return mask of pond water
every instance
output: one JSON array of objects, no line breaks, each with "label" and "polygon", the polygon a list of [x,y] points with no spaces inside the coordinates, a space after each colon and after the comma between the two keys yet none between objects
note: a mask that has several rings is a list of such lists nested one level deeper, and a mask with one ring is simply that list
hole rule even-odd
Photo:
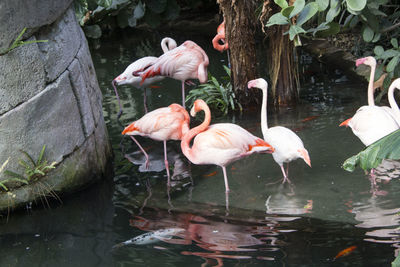
[{"label": "pond water", "polygon": [[[312,169],[300,160],[291,163],[289,175],[293,185],[281,184],[282,172],[270,155],[252,155],[228,166],[228,174],[231,191],[227,210],[222,171],[218,166],[190,164],[180,151],[179,141],[168,141],[168,157],[173,175],[173,186],[168,190],[166,173],[164,168],[162,143],[139,137],[139,141],[149,154],[151,162],[149,171],[144,166],[144,158],[135,144],[128,138],[121,136],[122,128],[143,115],[143,92],[128,86],[118,87],[124,109],[123,115],[117,120],[118,105],[110,82],[135,59],[148,55],[160,55],[159,41],[169,35],[180,44],[190,38],[205,49],[210,58],[209,71],[215,76],[223,75],[222,65],[227,56],[212,50],[211,36],[200,36],[175,32],[161,33],[136,33],[91,43],[91,51],[103,96],[104,113],[115,156],[113,176],[63,200],[62,204],[42,201],[38,206],[10,214],[8,220],[4,218],[0,233],[1,246],[0,265],[6,266],[231,266],[388,266],[396,257],[400,244],[399,228],[400,196],[399,170],[397,162],[387,162],[378,172],[378,188],[371,189],[370,178],[359,169],[350,174],[340,167],[345,159],[359,152],[364,146],[349,130],[337,126],[351,116],[358,107],[366,103],[366,84],[347,78],[337,70],[329,70],[323,65],[303,55],[306,64],[302,67],[301,103],[294,108],[268,112],[269,126],[282,125],[293,130],[301,137],[311,157]],[[181,103],[180,82],[166,78],[148,93],[149,110],[175,103]],[[240,114],[213,117],[211,122],[232,122],[240,125],[261,138],[259,109],[252,109]],[[200,120],[192,119],[192,125],[198,124]]]}]

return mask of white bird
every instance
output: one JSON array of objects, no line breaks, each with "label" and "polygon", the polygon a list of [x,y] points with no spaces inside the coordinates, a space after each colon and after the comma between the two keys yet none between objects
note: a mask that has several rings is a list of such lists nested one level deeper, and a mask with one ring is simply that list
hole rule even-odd
[{"label": "white bird", "polygon": [[[145,69],[155,63],[158,58],[153,56],[148,56],[139,59],[129,65],[125,70],[125,71],[115,78],[112,83],[118,102],[120,109],[117,116],[120,117],[122,113],[122,107],[118,93],[116,87],[118,85],[128,84],[140,89],[144,89],[144,109],[147,114],[146,95],[146,88],[152,84],[160,81],[166,77],[160,76],[153,77],[148,79],[142,83],[142,78],[137,76],[132,75],[134,72]],[[167,37],[162,39],[161,44],[162,49],[164,53],[165,53],[177,47],[177,44],[174,39]]]},{"label": "white bird", "polygon": [[[311,168],[311,163],[310,158],[308,152],[304,147],[302,140],[292,131],[286,127],[278,126],[268,128],[267,121],[267,94],[268,84],[264,79],[260,78],[248,82],[248,88],[258,88],[262,90],[263,94],[263,98],[261,112],[261,127],[264,139],[268,143],[276,150],[272,154],[275,161],[281,168],[284,178],[283,183],[287,182],[291,183],[288,177],[288,168],[289,162],[299,158],[303,159]],[[285,171],[283,163],[287,162],[287,170]]]},{"label": "white bird", "polygon": [[[365,64],[371,66],[371,72],[368,87],[368,105],[363,106],[358,109],[353,117],[346,120],[338,126],[347,126],[351,128],[353,132],[361,141],[366,147],[378,140],[396,130],[400,127],[398,120],[400,121],[400,117],[396,120],[395,107],[391,108],[383,106],[376,106],[374,102],[374,90],[373,85],[376,62],[375,58],[371,57],[366,57],[357,60],[355,65]],[[388,98],[393,97],[393,91],[392,94],[388,94]]]}]

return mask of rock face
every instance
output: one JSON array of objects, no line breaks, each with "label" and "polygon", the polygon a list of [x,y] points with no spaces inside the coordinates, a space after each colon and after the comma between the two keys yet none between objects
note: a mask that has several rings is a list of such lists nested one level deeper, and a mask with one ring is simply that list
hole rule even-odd
[{"label": "rock face", "polygon": [[[6,48],[14,39],[7,40],[11,36],[15,38],[24,27],[28,27],[28,40],[49,40],[43,43],[34,43],[21,46],[0,57],[0,166],[8,159],[10,160],[5,169],[24,175],[24,168],[17,162],[21,159],[27,160],[21,151],[27,152],[35,161],[44,145],[46,146],[44,157],[50,162],[57,161],[57,167],[39,180],[28,184],[6,184],[12,187],[8,193],[0,189],[0,210],[18,206],[54,192],[58,195],[80,189],[84,186],[104,176],[112,154],[102,111],[102,97],[85,37],[76,20],[71,1],[60,0],[48,1],[40,1],[7,0],[0,3],[0,49]],[[0,182],[5,182],[8,177],[4,173],[0,173]]]}]

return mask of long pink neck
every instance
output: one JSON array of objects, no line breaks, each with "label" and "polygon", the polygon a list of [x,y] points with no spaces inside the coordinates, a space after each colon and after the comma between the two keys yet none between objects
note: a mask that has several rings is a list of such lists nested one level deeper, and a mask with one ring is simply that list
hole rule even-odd
[{"label": "long pink neck", "polygon": [[204,121],[198,126],[191,129],[183,136],[181,143],[181,149],[183,153],[189,160],[193,162],[195,158],[195,154],[193,152],[192,148],[190,148],[190,141],[198,134],[202,132],[207,129],[210,124],[211,120],[211,113],[209,107],[203,101],[200,106],[200,110],[204,110],[205,116]]},{"label": "long pink neck", "polygon": [[376,64],[377,63],[370,65],[371,69],[371,71],[368,86],[368,105],[371,106],[375,106],[374,97],[374,90],[373,86],[375,74]]}]

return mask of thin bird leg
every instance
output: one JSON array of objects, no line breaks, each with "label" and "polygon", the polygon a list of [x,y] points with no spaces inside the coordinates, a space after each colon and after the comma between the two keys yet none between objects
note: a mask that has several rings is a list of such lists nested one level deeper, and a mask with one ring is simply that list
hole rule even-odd
[{"label": "thin bird leg", "polygon": [[122,106],[120,102],[120,100],[116,87],[116,82],[114,81],[112,81],[112,85],[116,95],[118,101],[119,107],[119,111],[117,115],[118,120],[119,118],[122,114]]},{"label": "thin bird leg", "polygon": [[185,109],[185,81],[182,81],[182,105]]},{"label": "thin bird leg", "polygon": [[163,141],[164,145],[164,159],[166,171],[167,171],[168,180],[167,184],[169,188],[170,185],[170,178],[169,165],[167,157],[167,150],[166,141]]},{"label": "thin bird leg", "polygon": [[226,190],[226,194],[227,193],[230,191],[226,172],[226,168],[227,167],[223,166],[222,167],[224,178],[225,186]]},{"label": "thin bird leg", "polygon": [[289,177],[289,172],[288,174],[289,170],[289,162],[287,163],[286,172],[286,176]]},{"label": "thin bird leg", "polygon": [[288,182],[289,184],[291,183],[288,177],[287,176],[286,172],[285,172],[283,164],[281,165],[280,165],[284,178],[282,184],[285,184],[283,183]]},{"label": "thin bird leg", "polygon": [[138,141],[132,136],[130,136],[132,140],[136,143],[143,153],[146,159],[145,164],[146,169],[148,169],[149,165],[149,157],[148,155]]},{"label": "thin bird leg", "polygon": [[147,95],[146,94],[147,88],[144,88],[144,94],[143,92],[144,98],[143,100],[145,113],[148,113],[147,104]]}]

